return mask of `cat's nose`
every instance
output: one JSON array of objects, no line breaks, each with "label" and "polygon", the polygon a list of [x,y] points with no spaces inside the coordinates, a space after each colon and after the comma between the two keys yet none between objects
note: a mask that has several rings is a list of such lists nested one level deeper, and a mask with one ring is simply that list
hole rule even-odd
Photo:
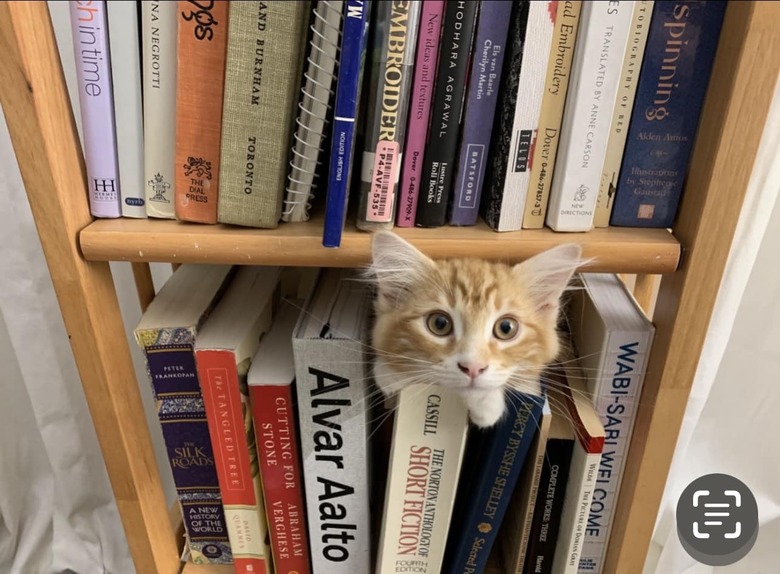
[{"label": "cat's nose", "polygon": [[467,375],[472,379],[474,379],[481,374],[487,369],[488,365],[483,363],[472,363],[474,362],[464,363],[458,362],[457,364],[460,371]]}]

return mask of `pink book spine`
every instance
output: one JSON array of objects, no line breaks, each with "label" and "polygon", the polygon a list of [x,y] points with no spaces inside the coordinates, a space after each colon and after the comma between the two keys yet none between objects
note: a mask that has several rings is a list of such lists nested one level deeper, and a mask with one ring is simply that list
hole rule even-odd
[{"label": "pink book spine", "polygon": [[415,223],[423,158],[427,136],[440,41],[440,33],[445,3],[444,0],[425,0],[422,5],[415,65],[414,80],[411,93],[406,148],[403,155],[404,161],[399,192],[400,193],[396,225],[400,227],[413,227]]},{"label": "pink book spine", "polygon": [[121,216],[121,210],[113,100],[109,51],[107,33],[106,1],[70,1],[70,9],[84,145],[91,214],[97,217],[116,218]]}]

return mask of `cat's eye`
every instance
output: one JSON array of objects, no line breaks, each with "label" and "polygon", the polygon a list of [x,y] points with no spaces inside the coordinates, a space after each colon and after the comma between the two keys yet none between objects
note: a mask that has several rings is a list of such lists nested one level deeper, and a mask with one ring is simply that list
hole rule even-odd
[{"label": "cat's eye", "polygon": [[429,314],[426,319],[426,326],[431,333],[437,336],[447,336],[453,331],[453,322],[449,315],[443,312],[438,311]]},{"label": "cat's eye", "polygon": [[505,316],[498,319],[495,323],[493,329],[493,333],[496,338],[505,341],[514,339],[518,334],[520,326],[518,321],[516,318],[509,316]]}]

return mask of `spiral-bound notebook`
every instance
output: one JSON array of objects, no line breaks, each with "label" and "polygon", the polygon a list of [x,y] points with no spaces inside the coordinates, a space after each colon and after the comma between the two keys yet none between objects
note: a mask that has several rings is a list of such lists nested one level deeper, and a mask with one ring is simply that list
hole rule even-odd
[{"label": "spiral-bound notebook", "polygon": [[335,92],[334,85],[338,63],[338,51],[344,4],[343,0],[318,0],[312,12],[311,36],[298,108],[285,196],[282,208],[282,220],[286,222],[301,222],[309,219],[309,210],[317,178],[323,150],[327,124],[330,118],[329,112]]}]

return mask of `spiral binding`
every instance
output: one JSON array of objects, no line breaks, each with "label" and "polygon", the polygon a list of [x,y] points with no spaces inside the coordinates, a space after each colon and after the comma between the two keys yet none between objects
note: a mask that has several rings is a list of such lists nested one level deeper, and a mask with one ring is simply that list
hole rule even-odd
[{"label": "spiral binding", "polygon": [[[339,56],[343,1],[319,0],[313,11],[314,21],[311,26],[310,50],[298,105],[299,110],[289,164],[288,183],[282,210],[282,221],[308,220],[308,213],[317,183],[319,161],[325,132],[332,107],[331,102],[335,92],[334,83]],[[323,116],[315,115],[314,106],[325,111]],[[310,126],[320,121],[321,129],[314,129]],[[338,15],[338,24],[334,25],[334,17]]]}]

